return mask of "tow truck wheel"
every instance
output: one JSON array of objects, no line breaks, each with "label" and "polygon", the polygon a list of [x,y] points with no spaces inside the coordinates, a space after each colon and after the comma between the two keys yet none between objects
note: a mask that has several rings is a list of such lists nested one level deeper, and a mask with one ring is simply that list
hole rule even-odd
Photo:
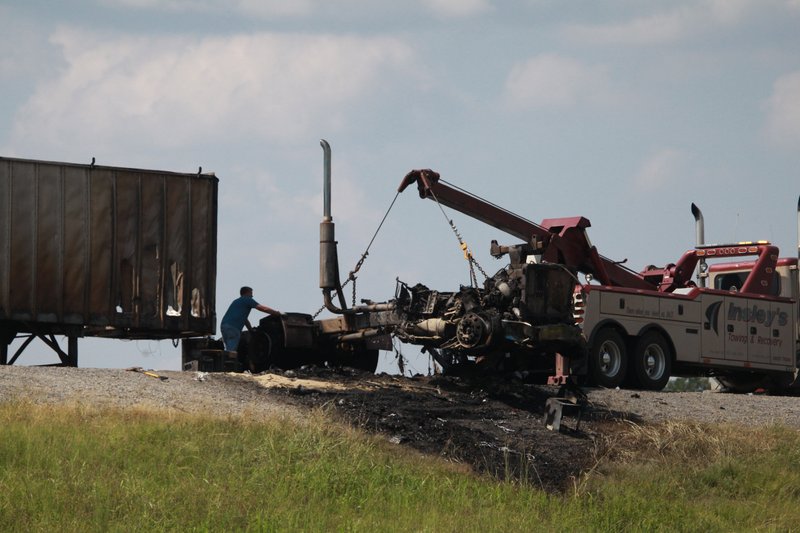
[{"label": "tow truck wheel", "polygon": [[635,346],[632,361],[633,379],[643,390],[662,390],[666,385],[671,375],[671,349],[662,335],[657,332],[649,332],[638,339]]},{"label": "tow truck wheel", "polygon": [[609,388],[615,388],[621,384],[626,374],[628,358],[625,343],[621,335],[614,329],[607,328],[598,332],[589,350],[590,379],[592,383],[598,386]]}]

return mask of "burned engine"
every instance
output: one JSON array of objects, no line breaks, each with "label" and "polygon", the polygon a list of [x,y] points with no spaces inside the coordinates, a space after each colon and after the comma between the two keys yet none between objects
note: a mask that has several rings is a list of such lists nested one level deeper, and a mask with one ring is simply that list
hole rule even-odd
[{"label": "burned engine", "polygon": [[403,321],[394,328],[394,336],[403,342],[423,346],[446,371],[460,364],[472,362],[514,369],[528,369],[543,361],[535,361],[537,355],[560,354],[570,356],[580,353],[584,347],[584,341],[573,317],[573,292],[576,280],[574,273],[561,265],[547,264],[517,264],[501,270],[485,281],[483,288],[462,287],[456,292],[440,292],[419,284],[412,286],[398,281],[395,301],[396,313]]}]

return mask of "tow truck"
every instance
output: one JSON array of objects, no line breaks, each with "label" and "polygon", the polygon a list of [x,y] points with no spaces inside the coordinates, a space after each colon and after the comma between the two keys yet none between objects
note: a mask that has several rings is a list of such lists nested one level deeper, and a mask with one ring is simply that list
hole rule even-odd
[{"label": "tow truck", "polygon": [[[492,256],[510,254],[512,263],[557,264],[586,276],[586,281],[574,285],[574,314],[587,342],[588,383],[605,387],[625,386],[660,391],[672,376],[713,376],[730,390],[751,391],[758,387],[784,393],[794,384],[800,364],[800,293],[797,257],[780,258],[778,248],[766,241],[708,245],[703,242],[704,225],[701,211],[692,203],[699,238],[695,248],[686,251],[676,263],[659,268],[650,266],[637,273],[599,254],[588,238],[589,220],[583,217],[545,219],[539,225],[442,181],[437,173],[428,169],[411,171],[401,182],[400,191],[415,183],[421,198],[428,198],[495,227],[525,242],[512,247],[491,244]],[[800,200],[798,204],[798,231],[800,235]],[[570,367],[562,363],[557,369],[562,372]],[[698,284],[691,279],[698,268]]]}]

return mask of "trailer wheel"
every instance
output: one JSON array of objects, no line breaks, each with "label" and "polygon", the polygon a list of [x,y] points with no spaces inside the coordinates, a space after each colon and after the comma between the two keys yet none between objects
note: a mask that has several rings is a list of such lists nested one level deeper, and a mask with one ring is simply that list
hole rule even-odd
[{"label": "trailer wheel", "polygon": [[257,330],[251,331],[244,331],[239,342],[238,355],[239,362],[242,368],[248,369],[253,373],[259,373],[268,369],[272,361],[272,340],[269,335],[264,332]]},{"label": "trailer wheel", "polygon": [[637,339],[632,358],[633,379],[643,390],[660,390],[664,388],[669,380],[671,372],[671,363],[672,355],[668,343],[660,333],[652,331]]},{"label": "trailer wheel", "polygon": [[626,346],[622,336],[615,330],[608,327],[598,332],[589,350],[590,381],[596,385],[608,388],[615,388],[621,384],[626,374],[628,361]]}]

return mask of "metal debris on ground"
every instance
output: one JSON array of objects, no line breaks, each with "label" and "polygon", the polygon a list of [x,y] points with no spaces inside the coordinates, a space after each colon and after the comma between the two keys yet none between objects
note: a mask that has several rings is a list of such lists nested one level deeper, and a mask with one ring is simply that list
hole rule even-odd
[{"label": "metal debris on ground", "polygon": [[161,380],[162,381],[168,381],[168,377],[160,375],[151,369],[146,370],[141,367],[130,367],[125,370],[140,373],[146,376]]},{"label": "metal debris on ground", "polygon": [[553,397],[546,400],[545,405],[545,424],[547,429],[560,432],[567,428],[562,425],[565,414],[570,414],[576,418],[575,427],[570,429],[576,432],[578,431],[583,413],[584,403],[573,398]]}]

